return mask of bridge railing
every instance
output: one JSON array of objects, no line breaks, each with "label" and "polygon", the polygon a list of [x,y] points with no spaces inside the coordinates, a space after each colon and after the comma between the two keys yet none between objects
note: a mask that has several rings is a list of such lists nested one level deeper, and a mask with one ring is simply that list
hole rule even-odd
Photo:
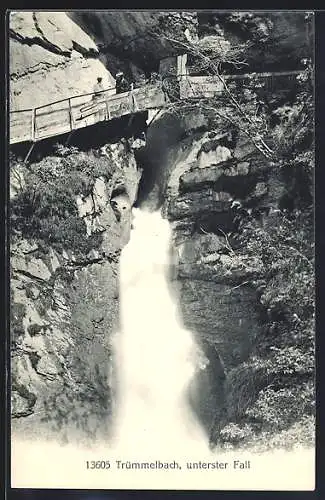
[{"label": "bridge railing", "polygon": [[[224,85],[218,76],[188,76],[180,80],[180,90],[181,98],[190,97],[201,97],[199,96],[211,97],[219,93],[222,93],[224,89]],[[267,92],[275,91],[282,86],[286,86],[295,82],[298,75],[302,72],[296,69],[296,71],[280,72],[272,72],[231,75],[226,75],[222,76],[226,83],[235,82],[243,82],[255,79],[261,83],[263,83]]]},{"label": "bridge railing", "polygon": [[108,120],[152,108],[164,106],[166,102],[166,97],[160,85],[148,85],[124,93],[112,95],[107,89],[98,93],[90,93],[72,97],[32,109],[10,112],[10,144],[26,141],[37,141],[45,138],[70,132],[77,129],[86,127],[102,121]]},{"label": "bridge railing", "polygon": [[[10,144],[27,141],[37,141],[45,138],[70,132],[74,130],[92,125],[99,122],[150,109],[163,107],[168,101],[163,82],[158,82],[154,84],[147,84],[140,88],[124,93],[111,95],[116,89],[110,88],[95,94],[94,92],[68,98],[32,109],[10,112]],[[210,76],[182,76],[179,80],[180,98],[210,97],[223,92],[223,84],[218,77]],[[224,77],[227,82],[255,78],[266,83],[267,90],[272,90],[277,82],[285,80],[287,82],[296,78],[300,71],[291,71],[291,72],[230,75]]]}]

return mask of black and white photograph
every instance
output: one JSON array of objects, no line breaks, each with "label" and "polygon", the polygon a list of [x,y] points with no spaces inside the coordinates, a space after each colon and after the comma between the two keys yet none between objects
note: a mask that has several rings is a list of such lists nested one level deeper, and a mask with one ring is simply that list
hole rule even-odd
[{"label": "black and white photograph", "polygon": [[315,51],[313,11],[229,10],[24,10],[8,12],[8,129],[10,297],[10,463],[12,488],[183,490],[315,490],[315,336],[314,197],[315,132],[314,75]]}]

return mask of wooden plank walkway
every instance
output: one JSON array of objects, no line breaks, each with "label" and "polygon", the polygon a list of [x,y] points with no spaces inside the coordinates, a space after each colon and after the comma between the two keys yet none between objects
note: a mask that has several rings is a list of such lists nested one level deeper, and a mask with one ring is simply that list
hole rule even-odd
[{"label": "wooden plank walkway", "polygon": [[[72,97],[35,108],[10,112],[10,144],[14,144],[27,141],[34,142],[47,138],[71,132],[78,129],[90,126],[102,121],[106,121],[123,116],[156,108],[161,108],[167,105],[169,101],[161,83],[154,85],[146,85],[140,88],[124,93],[112,95],[110,89],[101,92],[100,95],[92,93]],[[180,98],[210,97],[223,91],[223,84],[216,77],[206,76],[185,76],[179,80],[180,88]],[[254,74],[256,77],[268,81],[282,77],[289,79],[295,78],[301,71],[290,71],[292,72]],[[225,80],[247,79],[251,75],[229,75]]]},{"label": "wooden plank walkway", "polygon": [[10,144],[28,141],[34,142],[89,126],[102,121],[106,121],[126,115],[151,109],[165,106],[167,101],[161,86],[147,85],[142,88],[136,89],[132,91],[115,95],[107,95],[107,91],[102,91],[101,95],[87,94],[66,99],[33,109],[10,112]]}]

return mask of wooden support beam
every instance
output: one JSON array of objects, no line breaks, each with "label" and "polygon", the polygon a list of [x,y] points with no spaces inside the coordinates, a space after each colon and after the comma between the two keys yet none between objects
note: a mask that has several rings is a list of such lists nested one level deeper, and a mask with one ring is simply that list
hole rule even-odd
[{"label": "wooden support beam", "polygon": [[68,145],[71,138],[75,131],[76,130],[72,130],[69,134],[66,141],[65,140],[65,145]]},{"label": "wooden support beam", "polygon": [[24,162],[25,164],[28,160],[33,149],[35,145],[35,142],[32,142],[32,143],[24,160]]},{"label": "wooden support beam", "polygon": [[133,90],[129,91],[129,99],[131,112],[134,113],[135,111],[135,105],[132,91]]},{"label": "wooden support beam", "polygon": [[161,113],[162,109],[159,109],[154,115],[151,119],[149,123],[147,124],[147,128],[149,128],[153,121],[157,118],[160,113]]}]

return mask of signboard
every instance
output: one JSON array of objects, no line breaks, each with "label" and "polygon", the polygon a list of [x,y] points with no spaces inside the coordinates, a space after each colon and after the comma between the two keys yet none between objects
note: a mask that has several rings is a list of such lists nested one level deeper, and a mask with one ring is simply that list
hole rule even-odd
[{"label": "signboard", "polygon": [[188,77],[187,79],[180,82],[183,90],[181,94],[181,98],[192,97],[214,97],[215,93],[223,91],[223,86],[222,82],[215,77],[211,76],[198,76],[196,77]]}]

